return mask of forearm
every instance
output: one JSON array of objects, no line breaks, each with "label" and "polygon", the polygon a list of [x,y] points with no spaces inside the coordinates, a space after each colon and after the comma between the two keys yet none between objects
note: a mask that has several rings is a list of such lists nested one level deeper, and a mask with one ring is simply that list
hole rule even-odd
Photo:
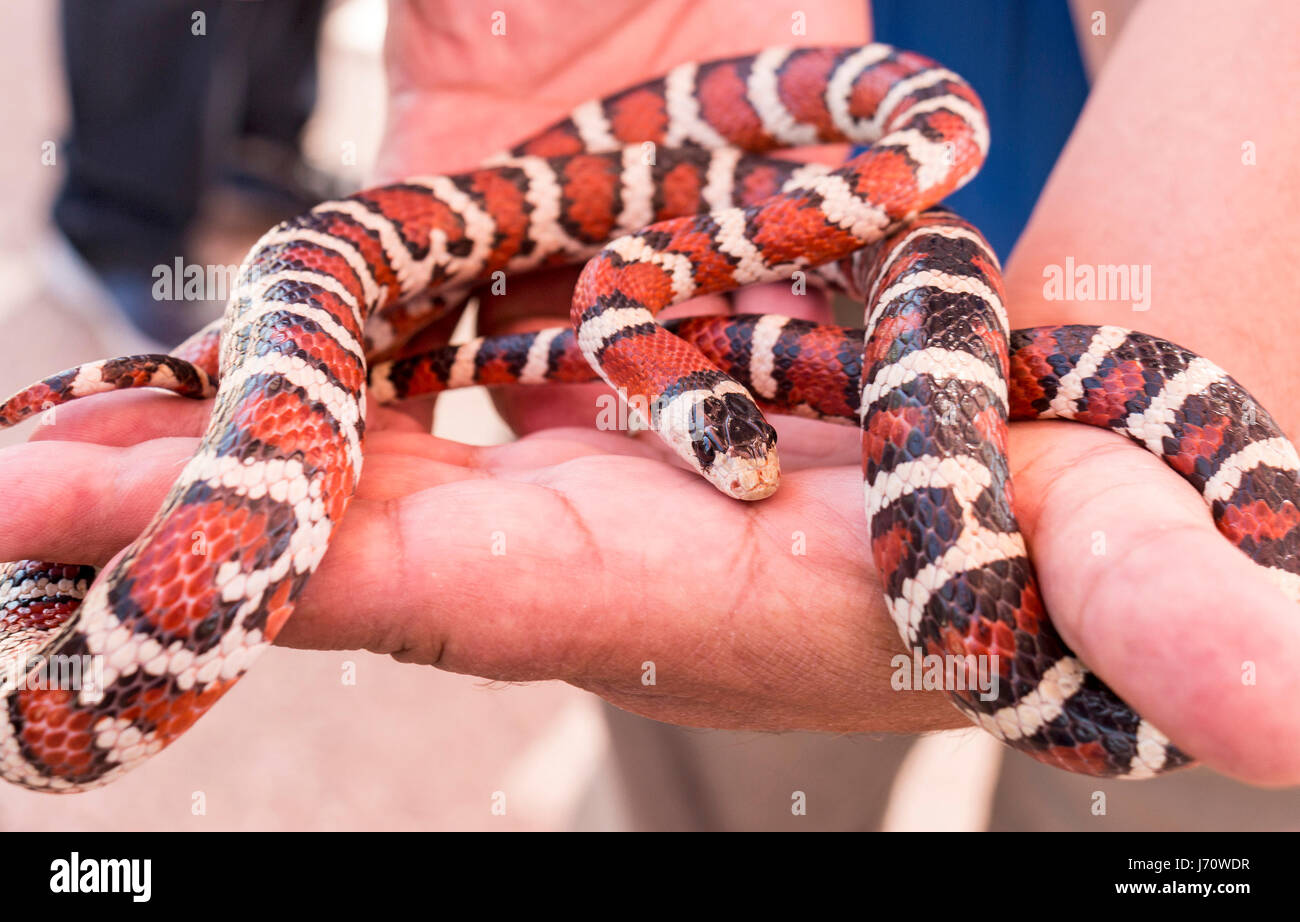
[{"label": "forearm", "polygon": [[[1300,90],[1300,60],[1294,41],[1300,33],[1300,7],[1281,3],[1148,0],[1129,21],[1008,265],[1007,284],[1012,326],[1067,322],[1115,324],[1162,336],[1211,358],[1247,387],[1292,437],[1300,436],[1300,376],[1295,373],[1295,254],[1300,252],[1300,188],[1294,155],[1300,148],[1300,122],[1292,116]],[[1045,290],[1045,267],[1065,267],[1067,257],[1077,266],[1150,266],[1150,310],[1134,312],[1130,300],[1052,300]],[[1243,162],[1245,142],[1253,144],[1255,165]]]},{"label": "forearm", "polygon": [[731,0],[693,2],[584,0],[520,5],[507,11],[493,34],[495,3],[409,2],[391,3],[387,47],[390,99],[388,134],[379,171],[384,180],[420,169],[443,171],[465,169],[567,114],[577,104],[663,73],[678,64],[752,52],[775,44],[852,44],[868,37],[866,4],[852,0],[816,0],[799,4],[798,13],[788,4],[764,0],[740,5]]}]

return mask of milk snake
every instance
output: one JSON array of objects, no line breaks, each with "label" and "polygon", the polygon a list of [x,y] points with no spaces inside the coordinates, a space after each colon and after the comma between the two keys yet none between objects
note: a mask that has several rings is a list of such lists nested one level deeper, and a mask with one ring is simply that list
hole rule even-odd
[{"label": "milk snake", "polygon": [[[891,614],[908,646],[935,653],[997,654],[997,699],[954,690],[953,701],[980,726],[1045,763],[1100,776],[1147,777],[1190,761],[1071,655],[1047,619],[1013,514],[1006,456],[1006,418],[1062,417],[1109,427],[1152,449],[1202,492],[1222,532],[1298,599],[1300,562],[1295,552],[1300,460],[1265,411],[1213,364],[1162,340],[1116,328],[1064,326],[1009,332],[998,263],[982,237],[953,214],[930,208],[975,175],[989,144],[980,101],[960,77],[913,53],[872,46],[783,50],[694,65],[590,104],[480,169],[448,177],[417,177],[324,204],[267,232],[246,258],[224,318],[165,356],[135,356],[77,367],[25,389],[0,406],[0,426],[85,395],[144,385],[216,400],[207,432],[150,526],[107,570],[32,560],[3,565],[0,664],[21,675],[36,654],[99,657],[102,689],[10,687],[0,710],[0,775],[33,789],[70,792],[103,784],[172,742],[221,696],[275,637],[340,522],[361,471],[365,386],[387,401],[468,385],[591,380],[596,375],[652,411],[652,425],[684,462],[731,496],[760,500],[778,485],[775,433],[758,407],[861,425],[871,549]],[[460,306],[479,283],[502,274],[588,259],[571,303],[574,326],[413,354],[412,336]],[[769,316],[699,317],[660,326],[654,315],[670,303],[800,273],[865,298],[866,332]],[[846,140],[873,146],[838,170],[761,156],[773,148]]]}]

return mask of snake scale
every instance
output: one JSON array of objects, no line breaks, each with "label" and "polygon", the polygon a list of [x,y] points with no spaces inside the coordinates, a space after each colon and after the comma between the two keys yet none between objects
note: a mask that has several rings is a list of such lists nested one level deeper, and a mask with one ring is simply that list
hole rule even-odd
[{"label": "snake scale", "polygon": [[[1295,552],[1300,461],[1270,416],[1211,362],[1157,338],[1112,327],[1056,326],[1010,332],[998,262],[979,232],[936,204],[975,175],[990,145],[981,102],[963,79],[922,56],[876,44],[849,48],[785,48],[692,65],[594,102],[478,169],[460,175],[415,177],[325,204],[264,234],[245,259],[223,318],[167,355],[135,356],[82,365],[28,387],[0,405],[0,427],[76,398],[128,387],[161,387],[191,398],[216,397],[206,434],[148,528],[106,569],[27,559],[0,568],[0,666],[21,676],[39,656],[94,656],[103,668],[103,687],[90,690],[12,683],[0,708],[0,775],[27,788],[65,793],[102,785],[174,741],[234,684],[282,627],[344,514],[361,472],[365,389],[387,402],[466,385],[602,380],[653,411],[653,428],[685,463],[731,497],[761,500],[779,484],[776,435],[763,410],[860,425],[871,552],[891,615],[909,649],[996,659],[997,698],[952,689],[953,702],[979,726],[1037,759],[1075,772],[1145,778],[1191,761],[1070,653],[1048,620],[1014,516],[1006,453],[1006,420],[1063,417],[1113,429],[1156,452],[1202,493],[1222,533],[1300,601],[1300,559]],[[500,274],[586,261],[572,299],[572,328],[480,340],[424,353],[409,344],[424,327],[461,309],[477,285]],[[798,271],[865,301],[865,330],[820,326],[773,315],[693,318],[660,324],[659,310],[699,295],[790,277]],[[769,157],[776,148],[845,141],[872,146],[838,169]]]}]

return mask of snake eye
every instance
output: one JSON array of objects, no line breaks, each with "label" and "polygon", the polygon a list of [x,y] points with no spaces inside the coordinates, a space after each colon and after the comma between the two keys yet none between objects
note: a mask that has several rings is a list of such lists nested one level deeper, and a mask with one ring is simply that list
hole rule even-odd
[{"label": "snake eye", "polygon": [[751,401],[747,400],[743,395],[735,393],[727,393],[722,401],[725,405],[728,412],[734,416],[740,417],[753,418],[755,413],[755,409]]},{"label": "snake eye", "polygon": [[200,622],[194,629],[194,635],[197,639],[202,640],[212,636],[218,626],[219,618],[219,614],[214,612]]},{"label": "snake eye", "polygon": [[756,406],[744,395],[732,393],[725,396],[724,401],[727,412],[726,427],[726,434],[729,444],[743,453],[755,457],[762,457],[775,442],[775,431],[765,420]]},{"label": "snake eye", "polygon": [[732,416],[728,418],[726,425],[727,440],[735,446],[751,440],[760,433],[751,421]]}]

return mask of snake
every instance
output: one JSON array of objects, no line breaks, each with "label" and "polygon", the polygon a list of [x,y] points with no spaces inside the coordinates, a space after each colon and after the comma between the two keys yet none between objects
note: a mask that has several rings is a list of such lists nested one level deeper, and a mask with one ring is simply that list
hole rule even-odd
[{"label": "snake", "polygon": [[[266,232],[243,262],[223,317],[169,352],[85,363],[27,387],[0,405],[0,428],[93,394],[147,386],[214,403],[205,434],[145,531],[103,568],[31,559],[0,564],[0,776],[31,789],[65,794],[106,784],[173,742],[233,686],[284,625],[344,516],[362,469],[366,390],[385,403],[467,386],[603,381],[636,407],[684,465],[736,500],[763,500],[780,484],[776,431],[763,413],[786,413],[860,426],[871,564],[878,572],[887,610],[909,650],[991,662],[998,678],[996,697],[949,688],[955,706],[1004,743],[1054,767],[1102,777],[1149,778],[1193,762],[1071,653],[1047,616],[1015,514],[1006,448],[1008,419],[1065,418],[1117,431],[1159,455],[1202,494],[1220,531],[1288,595],[1300,602],[1300,558],[1295,551],[1300,505],[1300,458],[1267,412],[1218,366],[1165,340],[1120,328],[1065,325],[1010,331],[999,262],[980,232],[938,204],[977,173],[990,142],[980,98],[959,75],[914,52],[875,45],[785,48],[676,67],[663,76],[577,107],[564,119],[464,174],[412,177],[323,204]],[[546,266],[581,263],[569,326],[425,350],[417,334],[463,310],[481,284]],[[660,322],[660,310],[701,295],[791,279],[846,291],[864,304],[864,328],[850,329],[770,315],[699,317]],[[774,150],[844,141],[869,147],[837,168],[780,158]],[[30,680],[40,666],[62,659],[95,663],[96,679],[77,688]]]}]

